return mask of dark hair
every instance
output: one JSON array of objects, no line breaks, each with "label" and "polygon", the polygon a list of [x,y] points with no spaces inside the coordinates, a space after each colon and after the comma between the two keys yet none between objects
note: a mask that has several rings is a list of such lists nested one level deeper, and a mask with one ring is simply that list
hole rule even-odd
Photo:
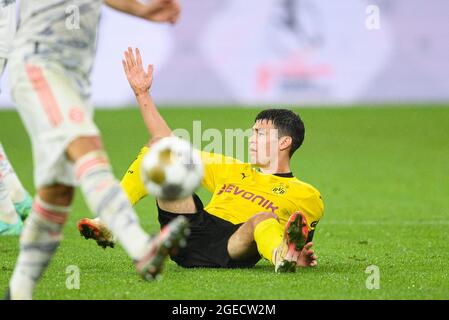
[{"label": "dark hair", "polygon": [[270,121],[271,120],[274,126],[279,132],[279,137],[288,136],[292,137],[292,142],[290,152],[290,158],[296,150],[301,146],[304,140],[305,130],[304,124],[299,115],[295,113],[290,110],[284,109],[266,109],[259,113],[256,117],[255,121],[262,120]]}]

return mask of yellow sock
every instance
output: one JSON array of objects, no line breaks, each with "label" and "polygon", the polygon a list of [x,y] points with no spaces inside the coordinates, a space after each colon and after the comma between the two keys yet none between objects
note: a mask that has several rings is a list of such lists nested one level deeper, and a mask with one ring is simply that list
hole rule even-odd
[{"label": "yellow sock", "polygon": [[269,261],[274,264],[273,259],[273,253],[274,249],[280,245],[283,236],[284,230],[280,223],[274,218],[270,218],[259,223],[256,227],[254,233],[254,238],[259,252],[263,257]]}]

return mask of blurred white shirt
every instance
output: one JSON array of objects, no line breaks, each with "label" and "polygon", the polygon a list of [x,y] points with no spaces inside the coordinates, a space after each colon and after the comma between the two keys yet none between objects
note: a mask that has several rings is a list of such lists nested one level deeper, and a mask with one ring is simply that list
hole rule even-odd
[{"label": "blurred white shirt", "polygon": [[15,11],[16,9],[15,0],[0,0],[0,58],[7,58],[9,53],[14,36],[16,27],[16,15]]},{"label": "blurred white shirt", "polygon": [[103,0],[21,0],[19,8],[19,24],[13,46],[14,53],[28,46],[32,47],[29,54],[38,56],[46,60],[55,61],[60,63],[69,70],[76,71],[88,77],[91,71],[96,50],[97,32]]}]

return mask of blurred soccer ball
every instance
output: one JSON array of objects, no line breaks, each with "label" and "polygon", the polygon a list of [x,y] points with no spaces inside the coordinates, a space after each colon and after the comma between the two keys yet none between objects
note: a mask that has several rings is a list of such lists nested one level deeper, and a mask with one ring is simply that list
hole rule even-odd
[{"label": "blurred soccer ball", "polygon": [[189,142],[174,136],[163,138],[151,146],[150,150],[143,158],[141,170],[143,181],[148,192],[158,198],[171,200],[184,198],[194,193],[200,184],[203,176],[203,165],[198,151],[194,149]]}]

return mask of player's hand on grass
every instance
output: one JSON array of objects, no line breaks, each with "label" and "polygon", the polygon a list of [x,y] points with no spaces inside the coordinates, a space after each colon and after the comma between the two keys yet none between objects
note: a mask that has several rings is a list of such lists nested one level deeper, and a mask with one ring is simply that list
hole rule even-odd
[{"label": "player's hand on grass", "polygon": [[149,90],[152,84],[153,76],[153,65],[148,65],[146,72],[144,69],[142,63],[142,59],[138,48],[135,49],[135,55],[131,47],[127,50],[124,54],[126,59],[122,60],[123,67],[129,83],[134,92],[136,96],[148,93]]},{"label": "player's hand on grass", "polygon": [[303,248],[298,258],[297,259],[297,266],[302,267],[312,267],[317,266],[317,257],[318,256],[314,255],[314,251],[312,248],[313,244],[312,242],[308,242]]},{"label": "player's hand on grass", "polygon": [[177,22],[181,11],[181,7],[178,0],[153,0],[142,8],[141,12],[139,14],[140,17],[150,21],[157,22],[168,22],[173,24]]}]

